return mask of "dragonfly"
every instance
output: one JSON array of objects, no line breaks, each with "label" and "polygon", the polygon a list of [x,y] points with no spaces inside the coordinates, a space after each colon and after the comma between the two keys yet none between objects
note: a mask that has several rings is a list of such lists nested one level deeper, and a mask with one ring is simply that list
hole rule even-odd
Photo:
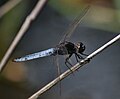
[{"label": "dragonfly", "polygon": [[65,60],[65,64],[68,68],[68,65],[72,65],[69,61],[69,60],[74,53],[77,62],[81,59],[83,59],[83,56],[88,56],[82,52],[86,51],[85,50],[85,46],[82,42],[74,43],[69,41],[70,36],[71,36],[74,31],[78,26],[79,24],[83,19],[87,13],[90,7],[91,6],[87,6],[82,12],[82,13],[77,16],[70,25],[67,30],[68,31],[65,31],[64,35],[57,46],[56,44],[56,47],[50,48],[46,50],[38,52],[32,54],[26,55],[22,57],[19,57],[12,60],[15,62],[22,62],[35,59],[48,56],[64,55],[68,55],[68,56]]}]

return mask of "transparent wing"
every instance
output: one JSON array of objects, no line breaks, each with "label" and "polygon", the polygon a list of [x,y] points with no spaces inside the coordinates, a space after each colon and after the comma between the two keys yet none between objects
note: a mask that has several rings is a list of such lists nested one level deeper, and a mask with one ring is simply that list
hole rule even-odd
[{"label": "transparent wing", "polygon": [[39,52],[27,55],[23,57],[17,58],[12,61],[16,62],[21,62],[30,60],[35,59],[42,57],[53,55],[56,49],[55,48],[52,48]]},{"label": "transparent wing", "polygon": [[90,5],[89,5],[81,12],[83,13],[80,13],[73,21],[71,25],[70,23],[69,29],[68,27],[67,32],[66,30],[63,37],[60,41],[59,44],[69,39],[72,34],[82,20],[87,13],[90,7]]}]

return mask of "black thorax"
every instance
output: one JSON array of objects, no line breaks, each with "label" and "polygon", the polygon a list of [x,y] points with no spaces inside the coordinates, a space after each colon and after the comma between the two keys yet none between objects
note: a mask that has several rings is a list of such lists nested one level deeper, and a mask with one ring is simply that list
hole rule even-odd
[{"label": "black thorax", "polygon": [[74,44],[70,42],[64,42],[62,43],[61,43],[56,47],[57,49],[55,53],[60,55],[64,55],[76,53],[76,48]]}]

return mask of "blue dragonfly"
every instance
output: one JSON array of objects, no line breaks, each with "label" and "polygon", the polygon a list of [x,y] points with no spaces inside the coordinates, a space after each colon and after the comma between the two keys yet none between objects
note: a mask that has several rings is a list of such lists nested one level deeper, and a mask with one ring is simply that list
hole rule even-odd
[{"label": "blue dragonfly", "polygon": [[80,60],[78,59],[83,59],[82,54],[83,56],[87,56],[87,55],[83,53],[85,49],[85,45],[81,42],[75,43],[75,44],[69,41],[68,41],[70,37],[74,31],[78,26],[79,24],[85,16],[88,11],[90,7],[91,6],[87,6],[83,11],[83,12],[76,17],[70,25],[67,30],[68,31],[65,31],[64,35],[57,46],[43,51],[37,52],[32,54],[26,55],[25,56],[13,59],[14,62],[22,62],[35,59],[42,57],[50,56],[63,55],[67,55],[69,56],[65,59],[65,63],[68,68],[68,64],[71,65],[72,65],[69,61],[70,57],[74,54],[77,62]]}]

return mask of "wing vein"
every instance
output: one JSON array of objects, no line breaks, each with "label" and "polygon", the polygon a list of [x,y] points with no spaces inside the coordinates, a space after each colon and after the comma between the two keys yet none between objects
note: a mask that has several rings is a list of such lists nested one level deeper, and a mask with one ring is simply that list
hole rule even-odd
[{"label": "wing vein", "polygon": [[64,32],[64,35],[60,41],[59,44],[69,39],[72,34],[76,28],[77,28],[79,24],[83,19],[86,15],[90,8],[90,5],[89,5],[82,11],[82,15],[81,13],[73,20],[72,24],[70,24],[67,30],[67,31]]}]

